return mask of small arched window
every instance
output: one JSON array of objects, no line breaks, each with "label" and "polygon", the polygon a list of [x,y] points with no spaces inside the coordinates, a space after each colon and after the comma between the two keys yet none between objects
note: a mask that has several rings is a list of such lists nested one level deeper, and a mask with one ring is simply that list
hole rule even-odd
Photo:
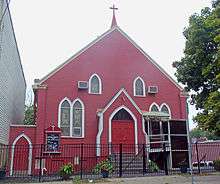
[{"label": "small arched window", "polygon": [[97,74],[94,74],[90,77],[89,82],[89,93],[94,94],[101,94],[101,89],[102,87],[101,80]]},{"label": "small arched window", "polygon": [[75,137],[81,137],[83,136],[83,132],[84,110],[83,106],[80,101],[77,100],[73,105],[73,114],[72,131],[72,136]]},{"label": "small arched window", "polygon": [[64,100],[61,105],[60,108],[60,126],[62,133],[62,135],[67,136],[71,135],[70,134],[70,105],[68,101],[66,100]]},{"label": "small arched window", "polygon": [[150,111],[154,112],[158,112],[159,111],[158,107],[154,104],[154,106],[153,104],[150,110]]},{"label": "small arched window", "polygon": [[161,112],[165,113],[170,114],[169,108],[165,105],[162,105],[161,110]]},{"label": "small arched window", "polygon": [[129,113],[124,109],[119,110],[115,115],[114,114],[113,120],[133,120],[133,119]]},{"label": "small arched window", "polygon": [[143,80],[139,77],[135,79],[134,82],[134,87],[133,85],[134,89],[134,96],[145,96],[145,85]]}]

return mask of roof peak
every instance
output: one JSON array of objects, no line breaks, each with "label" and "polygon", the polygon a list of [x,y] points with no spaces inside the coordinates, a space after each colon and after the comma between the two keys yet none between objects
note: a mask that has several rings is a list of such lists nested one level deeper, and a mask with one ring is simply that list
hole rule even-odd
[{"label": "roof peak", "polygon": [[115,13],[115,10],[118,10],[118,7],[117,9],[113,3],[113,6],[109,8],[113,10],[113,14],[111,28],[112,28],[118,25],[117,24]]}]

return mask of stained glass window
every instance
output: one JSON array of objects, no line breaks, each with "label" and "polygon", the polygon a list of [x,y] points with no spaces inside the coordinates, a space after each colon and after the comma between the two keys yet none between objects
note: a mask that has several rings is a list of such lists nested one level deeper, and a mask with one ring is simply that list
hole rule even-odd
[{"label": "stained glass window", "polygon": [[141,79],[137,79],[135,82],[135,95],[140,96],[144,96],[144,87],[143,83]]},{"label": "stained glass window", "polygon": [[100,87],[99,80],[97,76],[93,76],[91,80],[90,86],[90,90],[92,92],[90,93],[99,94],[100,91]]},{"label": "stained glass window", "polygon": [[67,136],[71,135],[70,134],[70,105],[66,99],[61,105],[61,113],[60,126],[62,133],[62,135]]},{"label": "stained glass window", "polygon": [[73,106],[73,130],[72,132],[73,136],[77,137],[81,137],[82,135],[82,119],[83,113],[82,104],[78,101],[76,101]]},{"label": "stained glass window", "polygon": [[163,105],[161,109],[161,113],[162,112],[169,114],[169,110],[167,106],[165,105]]},{"label": "stained glass window", "polygon": [[151,111],[156,112],[160,111],[159,110],[157,106],[155,105],[154,104],[151,108]]}]

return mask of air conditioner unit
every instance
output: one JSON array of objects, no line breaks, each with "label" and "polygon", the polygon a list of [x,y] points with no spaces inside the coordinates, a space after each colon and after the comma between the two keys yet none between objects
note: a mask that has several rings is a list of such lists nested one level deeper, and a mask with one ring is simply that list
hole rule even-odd
[{"label": "air conditioner unit", "polygon": [[148,89],[148,93],[150,94],[154,94],[158,93],[158,86],[149,86]]},{"label": "air conditioner unit", "polygon": [[88,89],[88,82],[86,81],[78,81],[78,89]]}]

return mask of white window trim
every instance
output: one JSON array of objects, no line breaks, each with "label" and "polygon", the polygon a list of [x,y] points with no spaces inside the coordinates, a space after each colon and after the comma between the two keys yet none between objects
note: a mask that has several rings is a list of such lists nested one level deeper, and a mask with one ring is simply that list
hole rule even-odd
[{"label": "white window trim", "polygon": [[[71,133],[71,137],[76,138],[84,138],[84,130],[85,116],[85,108],[84,104],[81,99],[78,98],[74,100],[71,107],[72,111],[71,109],[72,116],[71,114],[71,124],[70,122],[71,130],[72,130]],[[81,129],[82,133],[82,136],[74,136],[72,135],[73,129],[73,115],[72,117],[73,113],[73,108],[74,104],[78,101],[82,106],[82,131]]]},{"label": "white window trim", "polygon": [[170,118],[171,120],[171,111],[169,105],[165,104],[167,103],[162,103],[160,106],[159,111],[160,109],[160,113],[163,106],[166,106],[167,107],[169,112]]},{"label": "white window trim", "polygon": [[[88,93],[91,94],[102,94],[102,83],[101,79],[98,74],[94,73],[94,74],[90,76],[89,81],[89,89]],[[94,76],[96,76],[98,78],[99,84],[99,92],[97,93],[92,93],[91,90],[91,81]]]},{"label": "white window trim", "polygon": [[[84,104],[81,99],[78,98],[76,99],[72,102],[66,97],[60,102],[58,109],[59,107],[58,114],[58,127],[60,127],[61,121],[61,106],[64,101],[67,100],[70,105],[70,135],[68,136],[60,136],[63,138],[84,138],[85,136],[85,130],[84,132],[85,126],[85,108]],[[73,105],[78,101],[82,106],[82,136],[72,136],[73,128]]]},{"label": "white window trim", "polygon": [[[59,110],[58,115],[58,126],[60,129],[61,125],[61,107],[63,102],[66,101],[69,103],[70,107],[70,127],[71,125],[71,102],[66,96],[64,99],[63,98],[59,104],[59,105],[58,109],[59,107],[58,112]],[[71,132],[71,126],[70,128],[70,134]]]},{"label": "white window trim", "polygon": [[155,105],[158,109],[158,111],[160,111],[160,107],[157,103],[153,102],[150,106],[149,108],[149,112],[151,112],[152,107]]},{"label": "white window trim", "polygon": [[[145,97],[146,95],[145,83],[143,79],[139,76],[135,78],[133,82],[133,92],[134,96],[139,97]],[[136,90],[135,86],[136,82],[139,78],[140,79],[143,85],[143,95],[136,95]]]}]

